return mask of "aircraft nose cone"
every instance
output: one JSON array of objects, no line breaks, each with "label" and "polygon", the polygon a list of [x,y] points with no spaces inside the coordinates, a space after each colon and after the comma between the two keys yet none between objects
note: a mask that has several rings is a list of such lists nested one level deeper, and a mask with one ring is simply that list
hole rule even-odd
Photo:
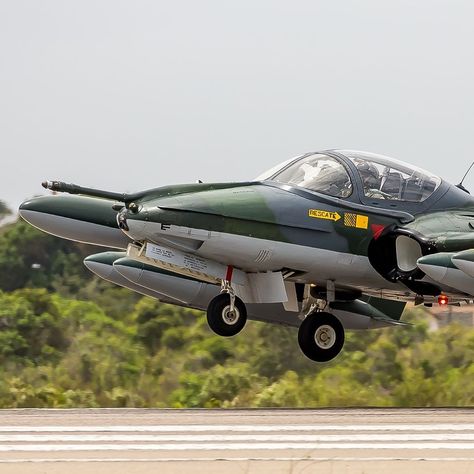
[{"label": "aircraft nose cone", "polygon": [[36,199],[30,199],[23,202],[19,207],[19,211],[20,215],[28,211],[33,211],[37,210],[38,206],[37,204],[38,198],[34,198]]},{"label": "aircraft nose cone", "polygon": [[25,201],[20,205],[19,209],[19,213],[21,217],[35,227],[39,227],[39,225],[42,220],[42,215],[46,214],[50,214],[54,213],[54,208],[51,201],[52,196],[45,196],[41,197],[29,199]]},{"label": "aircraft nose cone", "polygon": [[33,226],[50,234],[71,240],[118,248],[126,248],[129,242],[128,237],[118,229],[116,218],[117,213],[112,207],[112,202],[106,199],[102,199],[85,196],[59,195],[51,195],[31,199],[24,202],[19,209],[20,216]]},{"label": "aircraft nose cone", "polygon": [[[89,215],[94,214],[89,205],[79,203],[78,198],[74,196],[52,195],[48,195],[29,199],[23,202],[19,208],[19,213],[22,218],[32,225],[42,230],[55,234],[54,230],[61,219],[75,219],[83,221],[89,220]],[[115,213],[111,209],[110,211],[112,223],[114,221]]]},{"label": "aircraft nose cone", "polygon": [[31,209],[35,207],[35,199],[30,199],[25,201],[20,205],[19,210],[19,211],[21,215],[23,211],[33,210]]}]

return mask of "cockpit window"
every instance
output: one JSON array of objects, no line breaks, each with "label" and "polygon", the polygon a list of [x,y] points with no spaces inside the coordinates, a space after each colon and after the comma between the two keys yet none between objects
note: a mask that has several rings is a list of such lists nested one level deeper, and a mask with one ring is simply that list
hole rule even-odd
[{"label": "cockpit window", "polygon": [[282,183],[300,187],[332,196],[342,198],[348,197],[352,192],[352,184],[349,176],[343,164],[331,157],[321,154],[315,154],[302,158],[296,161],[279,173],[272,177],[272,180]]},{"label": "cockpit window", "polygon": [[405,163],[375,154],[349,151],[340,151],[346,156],[351,159],[358,171],[363,183],[364,191],[364,196],[374,199],[416,202],[421,202],[425,200],[437,189],[441,182],[441,179],[423,170]]}]

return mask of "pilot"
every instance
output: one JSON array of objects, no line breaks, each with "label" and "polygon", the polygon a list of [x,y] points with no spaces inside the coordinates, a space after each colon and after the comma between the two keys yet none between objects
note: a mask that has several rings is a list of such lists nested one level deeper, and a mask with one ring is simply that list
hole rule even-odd
[{"label": "pilot", "polygon": [[325,164],[323,160],[319,160],[316,167],[306,163],[301,166],[305,174],[304,180],[299,183],[299,186],[328,194],[337,197],[346,197],[351,194],[352,187],[350,179],[346,171],[340,164],[331,162]]},{"label": "pilot", "polygon": [[383,193],[380,192],[381,178],[379,173],[377,169],[373,164],[366,161],[360,160],[355,160],[355,164],[357,168],[363,182],[364,192],[365,196],[369,197],[380,198],[384,199]]}]

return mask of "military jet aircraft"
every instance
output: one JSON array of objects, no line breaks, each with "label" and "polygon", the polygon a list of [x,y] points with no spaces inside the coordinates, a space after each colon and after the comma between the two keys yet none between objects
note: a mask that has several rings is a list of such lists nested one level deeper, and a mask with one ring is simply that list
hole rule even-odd
[{"label": "military jet aircraft", "polygon": [[324,362],[333,359],[343,348],[345,330],[374,328],[405,324],[399,319],[407,301],[428,305],[470,303],[474,294],[474,200],[462,186],[454,186],[424,170],[381,155],[349,150],[330,150],[305,154],[281,164],[249,182],[207,184],[202,183],[167,186],[131,194],[124,194],[82,187],[57,181],[47,181],[42,185],[57,194],[27,200],[20,207],[20,215],[32,225],[47,232],[67,239],[119,249],[89,256],[84,263],[90,270],[106,280],[170,303],[207,310],[207,320],[211,329],[220,336],[234,336],[242,330],[248,318],[298,327],[298,343],[303,353],[313,361]]}]

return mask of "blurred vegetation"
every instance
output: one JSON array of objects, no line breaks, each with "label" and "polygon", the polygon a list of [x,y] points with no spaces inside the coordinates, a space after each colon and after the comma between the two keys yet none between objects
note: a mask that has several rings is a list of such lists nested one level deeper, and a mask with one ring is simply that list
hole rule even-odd
[{"label": "blurred vegetation", "polygon": [[474,329],[451,324],[437,331],[429,330],[427,314],[424,309],[411,309],[403,317],[413,323],[412,327],[347,333],[346,348],[337,359],[327,364],[309,362],[301,353],[297,345],[295,329],[249,321],[242,334],[228,339],[215,336],[209,329],[201,312],[164,304],[103,281],[87,272],[82,263],[83,258],[97,249],[54,238],[18,220],[0,230],[0,407],[307,407],[330,406],[462,406],[474,405]]},{"label": "blurred vegetation", "polygon": [[7,205],[2,201],[0,199],[0,220],[4,218],[6,216],[10,214],[11,214],[11,212]]}]

